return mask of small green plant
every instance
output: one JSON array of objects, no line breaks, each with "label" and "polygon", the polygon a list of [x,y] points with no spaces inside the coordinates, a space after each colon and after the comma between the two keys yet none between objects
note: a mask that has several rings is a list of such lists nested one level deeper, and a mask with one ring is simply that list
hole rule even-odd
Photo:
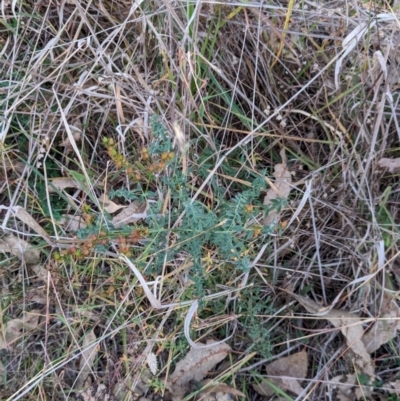
[{"label": "small green plant", "polygon": [[[239,177],[251,183],[250,187],[234,182],[229,193],[222,191],[216,177],[211,178],[209,185],[214,194],[212,199],[202,195],[194,200],[191,177],[199,172],[197,165],[189,166],[188,171],[183,171],[175,156],[172,142],[157,117],[151,117],[153,141],[130,159],[124,157],[112,138],[104,138],[103,143],[116,169],[116,174],[124,174],[134,181],[131,188],[117,187],[111,189],[108,194],[110,199],[120,198],[127,202],[150,201],[146,219],[133,226],[113,227],[111,216],[104,212],[100,214],[93,211],[89,204],[81,205],[81,215],[87,226],[77,232],[77,242],[55,254],[56,263],[81,262],[94,252],[101,254],[107,252],[111,248],[133,259],[139,269],[146,267],[146,275],[159,275],[167,265],[184,255],[188,263],[188,278],[192,284],[186,287],[181,300],[202,299],[206,294],[218,292],[218,287],[249,271],[252,261],[262,245],[268,240],[274,228],[262,224],[262,220],[272,208],[279,210],[286,201],[277,199],[267,207],[262,204],[263,194],[266,189],[265,171],[242,173],[239,167],[246,162],[238,153],[221,165],[221,171],[226,175]],[[269,299],[260,304],[258,288],[254,287],[251,291],[242,291],[239,306],[241,316],[240,320],[251,341],[251,350],[256,351],[265,357],[269,356],[271,348],[268,328],[262,325],[256,315],[271,313]],[[226,303],[222,300],[211,305],[200,305],[200,312],[205,318],[224,313]],[[214,161],[207,149],[198,161],[206,177],[207,164]],[[169,208],[161,214],[164,204],[157,199],[159,192],[169,194]]]},{"label": "small green plant", "polygon": [[156,394],[160,394],[164,393],[165,389],[165,382],[156,377],[152,377],[149,382],[149,386],[153,391]]},{"label": "small green plant", "polygon": [[132,161],[128,160],[118,149],[117,144],[113,138],[104,137],[102,142],[106,149],[109,156],[118,172],[126,173],[130,180],[139,183],[141,182],[146,185],[152,182],[156,179],[156,175],[161,173],[168,165],[172,163],[175,158],[175,154],[172,150],[172,143],[166,136],[164,128],[153,118],[151,121],[153,132],[153,139],[148,148],[144,147],[137,153],[136,160]]},{"label": "small green plant", "polygon": [[[162,178],[165,188],[170,190],[172,202],[170,215],[160,216],[157,204],[153,204],[148,220],[150,235],[153,235],[150,253],[154,254],[156,259],[153,267],[162,266],[164,260],[172,260],[179,254],[183,252],[191,256],[193,263],[190,272],[190,277],[196,288],[196,296],[204,297],[204,282],[213,275],[205,271],[203,261],[210,252],[218,255],[218,265],[222,268],[231,270],[235,269],[239,272],[245,272],[250,268],[251,257],[257,248],[258,244],[270,234],[270,228],[264,227],[257,223],[257,217],[263,214],[265,210],[260,198],[261,191],[265,186],[262,180],[255,179],[250,190],[239,192],[230,199],[225,199],[221,196],[217,201],[218,207],[208,206],[200,200],[192,201],[190,188],[187,181],[187,176],[181,172]],[[184,214],[181,224],[175,228],[167,235],[169,221],[177,221],[182,213]],[[172,244],[170,243],[172,235],[174,239]]]},{"label": "small green plant", "polygon": [[246,330],[251,342],[250,349],[259,353],[265,358],[271,357],[272,346],[270,340],[270,334],[268,328],[262,322],[259,317],[261,315],[267,315],[272,313],[272,300],[268,298],[261,302],[260,301],[260,296],[261,296],[259,288],[255,287],[256,288],[250,288],[244,291],[241,295],[238,310],[241,315],[240,322]]},{"label": "small green plant", "polygon": [[[206,147],[198,162],[199,168],[195,165],[189,167],[187,171],[183,171],[174,154],[172,141],[157,117],[153,116],[150,120],[153,138],[147,148],[143,148],[133,161],[127,160],[118,151],[114,141],[106,138],[103,143],[116,168],[135,179],[136,185],[131,189],[121,187],[112,189],[109,194],[110,198],[122,198],[127,201],[136,201],[144,198],[152,200],[143,226],[132,229],[125,227],[115,230],[110,222],[105,225],[93,216],[85,218],[92,225],[78,233],[78,237],[86,240],[80,248],[64,251],[63,258],[69,255],[80,258],[87,254],[93,249],[104,252],[110,238],[117,239],[118,250],[133,259],[138,268],[146,267],[146,274],[159,275],[165,265],[177,260],[183,255],[190,263],[188,277],[193,284],[185,289],[182,300],[205,297],[206,293],[218,292],[218,286],[224,285],[235,277],[249,271],[251,263],[261,246],[270,236],[273,228],[260,224],[262,218],[273,208],[279,210],[285,202],[279,199],[267,207],[262,204],[262,192],[266,190],[265,170],[258,174],[250,173],[240,176],[237,172],[245,162],[241,154],[234,155],[220,166],[223,173],[232,176],[237,176],[251,182],[251,188],[234,183],[231,193],[222,192],[216,178],[212,178],[209,183],[214,195],[213,199],[201,196],[194,200],[190,177],[196,174],[207,176],[207,171],[214,162],[213,156]],[[269,300],[262,304],[255,301],[260,296],[255,287],[252,292],[245,292],[241,298],[240,307],[244,317],[240,319],[252,342],[252,350],[259,352],[265,357],[271,355],[268,329],[262,325],[256,315],[267,312]],[[157,201],[157,193],[151,187],[156,178],[158,191],[169,194],[170,202],[168,212],[160,214],[163,204]],[[218,306],[214,305],[212,315],[224,311],[224,302]],[[132,246],[137,244],[138,239],[146,239],[146,246],[139,246],[132,250]],[[109,227],[109,232],[104,232],[105,226]],[[170,225],[178,220],[180,224]],[[148,265],[149,256],[153,262]]]}]

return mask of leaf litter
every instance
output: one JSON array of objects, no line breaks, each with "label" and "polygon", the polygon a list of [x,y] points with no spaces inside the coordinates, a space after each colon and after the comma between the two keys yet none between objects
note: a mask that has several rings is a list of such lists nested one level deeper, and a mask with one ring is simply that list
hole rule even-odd
[{"label": "leaf litter", "polygon": [[[177,363],[175,370],[169,377],[166,386],[172,396],[172,401],[179,401],[183,399],[185,395],[190,389],[191,383],[196,382],[201,382],[217,364],[223,360],[231,351],[231,347],[225,343],[219,343],[214,346],[210,346],[216,342],[211,340],[206,343],[207,347],[196,349],[192,348],[182,360]],[[200,345],[205,345],[203,344],[197,343]]]},{"label": "leaf litter", "polygon": [[206,388],[201,392],[202,397],[203,396],[213,393],[223,394],[236,396],[239,397],[245,397],[245,394],[239,390],[228,385],[224,383],[218,383],[208,379],[201,381],[201,386]]},{"label": "leaf litter", "polygon": [[80,187],[78,183],[72,178],[66,177],[58,177],[51,180],[48,186],[48,189],[49,193],[55,193],[56,189],[61,190],[67,189],[71,188],[80,189]]},{"label": "leaf litter", "polygon": [[366,348],[367,352],[371,353],[376,351],[383,345],[390,341],[397,336],[397,331],[400,331],[400,309],[392,298],[384,292],[381,314],[370,330],[362,336],[362,342]]},{"label": "leaf litter", "polygon": [[[322,315],[322,318],[328,320],[335,328],[339,328],[344,336],[345,337],[347,346],[352,350],[356,357],[353,359],[354,365],[358,368],[360,373],[366,374],[372,379],[375,375],[375,369],[370,354],[368,353],[364,344],[361,340],[364,334],[364,330],[362,325],[364,322],[360,317],[353,313],[334,309],[330,309]],[[318,309],[320,309],[320,305],[309,299],[298,295],[292,294],[309,313],[315,314]]]},{"label": "leaf litter", "polygon": [[[245,397],[244,393],[237,389],[213,380],[203,380],[214,368],[219,363],[232,351],[231,347],[225,343],[209,340],[206,344],[198,343],[199,348],[192,348],[181,361],[177,362],[174,372],[165,380],[167,392],[165,400],[180,401],[189,393],[197,390],[201,388],[194,399],[205,401],[233,401],[234,397]],[[146,378],[146,373],[133,382],[131,391],[144,396],[149,390],[148,383],[151,379],[149,372]],[[151,352],[147,356],[146,361],[150,371],[155,375],[157,371],[157,362],[155,354]],[[118,399],[122,399],[127,392],[121,386],[117,386]]]},{"label": "leaf litter", "polygon": [[268,381],[263,381],[259,384],[253,385],[254,390],[258,393],[265,396],[272,396],[277,392],[272,388],[275,386],[284,391],[289,391],[299,396],[303,390],[300,381],[306,378],[308,367],[308,355],[305,349],[302,351],[289,356],[280,358],[265,366],[268,379],[272,384],[272,386],[268,385]]},{"label": "leaf litter", "polygon": [[382,298],[382,304],[380,316],[374,321],[374,319],[367,319],[374,322],[368,331],[365,331],[362,325],[366,320],[358,316],[354,313],[332,309],[322,308],[326,311],[321,313],[321,306],[310,299],[291,293],[307,311],[313,314],[319,314],[322,318],[327,320],[335,327],[340,329],[346,340],[347,347],[352,350],[354,357],[350,362],[356,369],[356,374],[348,374],[340,375],[330,379],[330,384],[334,386],[338,392],[337,396],[339,400],[346,401],[370,396],[372,392],[371,386],[360,385],[358,377],[359,374],[366,374],[371,382],[375,376],[375,368],[370,354],[376,351],[383,345],[392,340],[400,329],[400,310],[393,298],[384,292]]},{"label": "leaf litter", "polygon": [[36,248],[31,246],[27,241],[12,234],[3,237],[0,241],[0,252],[10,253],[26,263],[32,270],[40,280],[46,282],[48,277],[47,271],[40,262],[40,251]]},{"label": "leaf litter", "polygon": [[37,309],[28,312],[24,312],[20,318],[13,319],[9,321],[1,328],[0,333],[0,350],[3,349],[10,350],[15,346],[15,342],[26,332],[31,331],[38,327],[40,321],[41,311]]},{"label": "leaf litter", "polygon": [[84,387],[86,381],[89,375],[92,371],[92,366],[97,356],[98,348],[96,342],[97,338],[95,334],[93,329],[86,333],[82,345],[82,353],[80,359],[80,368],[78,376],[76,379],[76,388],[80,388]]},{"label": "leaf litter", "polygon": [[[89,386],[84,390],[83,390],[78,393],[78,398],[76,398],[80,401],[115,401],[115,397],[114,397],[109,394],[110,392],[108,388],[102,383],[98,384],[95,384],[91,386]],[[142,401],[144,400],[139,400]]]},{"label": "leaf litter", "polygon": [[81,229],[83,229],[87,228],[87,224],[83,217],[78,215],[66,214],[64,214],[58,223],[66,230],[73,232],[75,232]]},{"label": "leaf litter", "polygon": [[16,217],[28,226],[34,231],[42,237],[50,246],[54,246],[54,245],[50,237],[47,233],[36,221],[25,209],[19,206],[14,207],[10,208],[15,217]]},{"label": "leaf litter", "polygon": [[40,254],[39,250],[31,246],[28,242],[23,239],[18,237],[13,234],[11,234],[3,237],[0,241],[0,251],[7,253],[10,253],[15,256],[24,261],[28,264],[37,264],[40,260]]},{"label": "leaf litter", "polygon": [[371,396],[372,391],[372,387],[360,385],[358,381],[357,375],[353,374],[343,374],[330,379],[329,382],[330,386],[333,386],[335,390],[337,390],[336,398],[340,401],[350,401],[360,399]]},{"label": "leaf litter", "polygon": [[[284,162],[275,165],[274,170],[273,176],[275,177],[275,183],[269,182],[271,188],[267,192],[264,198],[263,204],[266,206],[271,205],[273,200],[280,198],[287,199],[290,193],[292,186],[292,180],[291,173],[288,169],[286,163],[286,157],[283,149],[281,152],[282,161]],[[280,213],[273,208],[264,219],[264,225],[268,225],[279,222],[280,217]]]},{"label": "leaf litter", "polygon": [[382,168],[386,168],[388,169],[390,173],[395,173],[400,172],[400,158],[396,158],[392,159],[388,158],[383,158],[378,161],[378,166]]},{"label": "leaf litter", "polygon": [[123,225],[126,225],[137,222],[138,220],[146,218],[147,216],[148,205],[147,202],[136,202],[134,201],[112,219],[111,221],[115,228],[119,228]]},{"label": "leaf litter", "polygon": [[121,209],[128,207],[124,205],[119,205],[109,199],[109,198],[106,194],[102,194],[98,199],[101,205],[103,206],[107,213],[113,214],[114,213]]}]

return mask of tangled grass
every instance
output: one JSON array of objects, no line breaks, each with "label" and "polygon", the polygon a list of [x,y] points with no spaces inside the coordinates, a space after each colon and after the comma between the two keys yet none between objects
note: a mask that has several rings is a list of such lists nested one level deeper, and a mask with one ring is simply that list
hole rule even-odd
[{"label": "tangled grass", "polygon": [[[395,3],[330,1],[323,4],[306,1],[273,3],[242,2],[97,1],[77,0],[8,2],[1,1],[0,66],[0,143],[1,147],[0,196],[3,243],[1,316],[2,338],[0,396],[1,400],[88,399],[82,388],[103,386],[102,399],[169,399],[164,385],[175,364],[188,352],[188,334],[191,339],[226,338],[235,353],[225,367],[224,382],[242,391],[249,400],[264,399],[251,386],[266,374],[262,366],[305,346],[310,360],[303,393],[287,399],[334,400],[331,379],[341,374],[356,373],[344,356],[350,352],[340,331],[334,330],[323,316],[310,316],[288,293],[307,295],[322,305],[379,318],[383,293],[399,299],[399,199],[398,172],[379,167],[379,159],[399,157],[400,27]],[[375,375],[372,394],[394,401],[399,399],[390,384],[399,380],[398,336],[373,353]],[[265,205],[262,200],[269,188],[274,188],[273,168],[284,163],[291,175],[290,197]],[[154,309],[138,278],[118,256],[128,255],[166,309]],[[116,225],[115,213],[105,205],[134,206],[134,220]],[[80,361],[94,343],[97,351],[88,372]],[[151,352],[157,356],[158,372],[150,376],[146,359]],[[200,299],[199,309],[188,326],[187,315],[189,304]],[[265,225],[266,214],[279,211],[279,222]],[[37,225],[18,216],[16,207],[23,208]],[[20,239],[10,253],[4,245],[11,237]],[[22,322],[17,331],[9,329],[18,318]],[[32,264],[25,243],[34,251]]]}]

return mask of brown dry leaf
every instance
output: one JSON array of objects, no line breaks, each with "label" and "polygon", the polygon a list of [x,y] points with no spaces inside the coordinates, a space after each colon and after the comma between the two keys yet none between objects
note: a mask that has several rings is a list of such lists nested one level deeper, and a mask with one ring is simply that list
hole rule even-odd
[{"label": "brown dry leaf", "polygon": [[112,223],[115,228],[119,228],[122,224],[127,225],[131,223],[137,222],[139,220],[147,217],[148,206],[147,202],[143,202],[139,203],[134,201],[129,205],[122,211],[112,219]]},{"label": "brown dry leaf", "polygon": [[19,218],[21,221],[27,225],[42,237],[49,245],[53,247],[54,245],[48,234],[46,232],[36,221],[24,208],[18,206],[12,209],[14,209],[14,216]]},{"label": "brown dry leaf", "polygon": [[[180,401],[189,389],[192,381],[199,382],[221,361],[228,355],[231,350],[231,347],[225,343],[221,343],[209,347],[197,349],[191,349],[185,357],[185,358],[177,363],[175,370],[170,376],[167,382],[167,388],[171,393],[173,401]],[[207,344],[208,346],[216,341],[208,341]],[[200,346],[205,344],[198,343],[199,347]]]},{"label": "brown dry leaf", "polygon": [[28,242],[11,234],[3,237],[0,241],[0,251],[7,253],[10,253],[29,264],[37,264],[40,260],[40,251],[30,246]]},{"label": "brown dry leaf", "polygon": [[[354,360],[354,364],[360,371],[360,373],[364,373],[373,378],[374,376],[374,367],[370,355],[367,351],[362,339],[364,335],[364,330],[362,326],[362,320],[355,314],[348,312],[334,309],[330,309],[320,317],[329,321],[334,327],[339,328],[346,339],[346,344],[357,356]],[[295,294],[292,294],[305,308],[309,312],[314,314],[321,310],[321,306],[311,300]]]},{"label": "brown dry leaf", "polygon": [[400,380],[396,380],[398,381],[392,382],[390,384],[393,388],[393,390],[389,390],[390,393],[393,394],[397,394],[395,395],[400,396]]},{"label": "brown dry leaf", "polygon": [[30,288],[32,289],[28,290],[25,297],[26,303],[29,303],[46,304],[48,300],[45,291],[43,291],[43,288]]},{"label": "brown dry leaf", "polygon": [[[305,379],[307,375],[308,365],[308,357],[307,353],[304,349],[303,351],[293,354],[287,357],[280,358],[266,366],[266,371],[268,376],[280,376],[280,378],[272,377],[268,379],[277,387],[285,391],[289,391],[297,395],[299,395],[303,390],[302,386],[300,385],[299,380]],[[263,395],[272,396],[276,392],[266,382],[262,382],[257,385],[253,385],[253,387],[259,394]]]},{"label": "brown dry leaf", "polygon": [[1,163],[2,161],[2,168],[6,171],[14,171],[18,173],[19,174],[23,173],[24,170],[26,166],[22,161],[14,160],[15,159],[12,160],[8,158],[6,159],[2,158]]},{"label": "brown dry leaf", "polygon": [[25,263],[30,265],[30,267],[40,280],[47,282],[48,274],[47,270],[40,264],[40,250],[30,247],[29,243],[24,240],[17,237],[11,234],[4,237],[0,242],[0,251],[8,252],[16,256],[25,261]]},{"label": "brown dry leaf", "polygon": [[[79,122],[75,122],[77,126],[70,125],[70,127],[72,134],[72,138],[76,141],[74,142],[78,142],[81,140],[82,132],[82,128],[80,123]],[[67,137],[64,141],[60,143],[60,146],[67,148],[72,148],[72,145],[70,139]],[[66,4],[71,4],[67,0]]]},{"label": "brown dry leaf", "polygon": [[59,221],[59,224],[65,228],[67,230],[74,232],[80,230],[78,229],[83,229],[87,227],[87,224],[83,218],[83,217],[76,215],[65,214]]},{"label": "brown dry leaf", "polygon": [[114,388],[114,395],[116,400],[120,401],[124,401],[130,398],[129,393],[133,395],[135,398],[139,397],[139,400],[146,400],[144,394],[148,394],[150,392],[150,388],[152,377],[148,371],[143,371],[137,374],[133,374],[125,378],[125,380],[117,382]]},{"label": "brown dry leaf", "polygon": [[0,350],[3,349],[11,350],[14,344],[24,333],[34,329],[39,325],[39,320],[41,315],[40,310],[33,310],[29,312],[24,312],[21,318],[13,319],[7,322],[4,326],[0,328]]},{"label": "brown dry leaf", "polygon": [[[256,393],[257,393],[264,396],[271,397],[275,394],[275,392],[271,386],[269,386],[267,381],[263,381],[257,384],[253,384],[252,386]],[[280,382],[279,388],[281,387],[281,383]],[[268,380],[272,382],[272,380],[268,379]],[[277,383],[273,383],[274,385]]]},{"label": "brown dry leaf", "polygon": [[400,309],[391,297],[385,294],[382,310],[382,313],[377,321],[368,332],[363,335],[362,341],[365,346],[368,353],[372,353],[381,347],[380,346],[390,341],[397,335],[397,331],[400,331]]},{"label": "brown dry leaf", "polygon": [[78,399],[84,401],[111,401],[116,399],[111,395],[110,394],[111,392],[104,384],[100,383],[101,384],[95,384],[90,386],[86,389],[78,392]]},{"label": "brown dry leaf", "polygon": [[36,265],[31,265],[30,267],[34,273],[35,273],[39,280],[41,280],[47,283],[48,277],[48,272],[44,266],[40,264],[34,264]]},{"label": "brown dry leaf", "polygon": [[238,399],[232,395],[228,393],[218,392],[215,393],[206,394],[200,393],[199,393],[197,397],[193,400],[198,401],[234,401]]},{"label": "brown dry leaf", "polygon": [[370,397],[372,392],[372,387],[368,386],[362,386],[358,383],[356,375],[352,374],[345,374],[332,378],[328,383],[333,386],[337,391],[336,398],[341,401],[352,401],[360,399],[361,400],[365,400],[366,397]]},{"label": "brown dry leaf", "polygon": [[119,210],[127,207],[124,205],[118,205],[109,199],[107,195],[106,194],[102,194],[98,199],[100,203],[104,208],[105,211],[106,209],[106,212],[111,214],[114,213]]},{"label": "brown dry leaf", "polygon": [[59,177],[51,180],[49,186],[48,184],[48,189],[49,193],[53,193],[57,191],[54,188],[54,187],[59,190],[62,190],[70,188],[80,188],[80,187],[77,182],[73,179],[68,177]]},{"label": "brown dry leaf", "polygon": [[92,371],[92,365],[96,358],[98,350],[96,342],[97,338],[95,334],[93,329],[87,333],[86,332],[82,345],[82,353],[80,359],[80,368],[78,376],[76,380],[76,388],[82,388],[84,385],[89,375]]},{"label": "brown dry leaf", "polygon": [[239,397],[245,397],[244,393],[234,388],[223,383],[218,383],[213,381],[209,379],[202,381],[201,385],[203,386],[207,386],[207,388],[199,394],[199,399],[203,400],[202,396],[212,393],[217,393],[228,394]]},{"label": "brown dry leaf", "polygon": [[395,173],[400,172],[400,158],[391,159],[389,158],[383,158],[378,161],[378,166],[384,168],[388,168],[389,172],[391,173]]},{"label": "brown dry leaf", "polygon": [[[272,200],[278,198],[282,198],[287,199],[290,193],[292,180],[290,171],[287,168],[286,163],[283,163],[275,165],[273,174],[276,180],[274,184],[270,183],[271,187],[264,198],[263,205],[270,205]],[[278,222],[280,216],[278,212],[272,209],[264,220],[264,224],[268,225],[274,223]]]}]

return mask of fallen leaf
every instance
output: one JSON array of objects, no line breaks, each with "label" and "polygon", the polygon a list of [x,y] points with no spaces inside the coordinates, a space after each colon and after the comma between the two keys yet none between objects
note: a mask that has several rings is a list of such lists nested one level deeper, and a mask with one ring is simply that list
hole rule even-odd
[{"label": "fallen leaf", "polygon": [[77,393],[78,397],[77,399],[84,401],[112,401],[116,399],[111,395],[110,396],[111,392],[104,384],[100,383],[101,384],[95,384],[90,386],[86,389],[82,390]]},{"label": "fallen leaf", "polygon": [[40,264],[34,264],[36,265],[31,265],[30,267],[34,273],[35,273],[39,280],[41,280],[47,283],[48,277],[48,272],[44,266]]},{"label": "fallen leaf", "polygon": [[[346,340],[347,345],[357,357],[353,361],[355,366],[359,368],[359,373],[364,373],[373,378],[374,376],[374,368],[371,357],[366,348],[362,340],[364,334],[364,330],[362,326],[362,320],[355,314],[349,312],[331,309],[326,311],[322,316],[322,318],[327,320],[335,327],[340,329]],[[318,313],[321,309],[320,305],[307,298],[294,294],[290,294],[293,296],[300,302],[307,311],[313,314]]]},{"label": "fallen leaf", "polygon": [[383,301],[382,312],[379,318],[369,331],[362,336],[362,341],[368,353],[372,353],[381,347],[380,346],[388,342],[397,336],[397,331],[400,331],[400,309],[395,302],[389,295],[385,295]]},{"label": "fallen leaf", "polygon": [[0,250],[6,253],[10,253],[15,256],[24,261],[28,264],[37,264],[40,260],[40,251],[30,246],[29,243],[21,238],[19,238],[12,234],[3,237],[0,241]]},{"label": "fallen leaf", "polygon": [[25,209],[19,206],[17,206],[13,208],[12,209],[15,217],[18,217],[21,221],[27,225],[42,237],[50,246],[54,246],[54,245],[48,234],[46,232],[36,221]]},{"label": "fallen leaf", "polygon": [[[167,382],[167,388],[171,393],[173,401],[179,401],[184,397],[185,393],[189,390],[191,382],[201,382],[206,375],[221,361],[226,357],[231,350],[231,347],[225,343],[220,343],[213,346],[197,349],[191,349],[187,354],[184,359],[178,362],[174,371],[170,376]],[[209,341],[206,345],[210,345],[217,342],[213,341]],[[205,344],[198,343],[199,347]]]},{"label": "fallen leaf", "polygon": [[389,172],[391,173],[395,173],[400,172],[400,158],[391,159],[389,158],[383,158],[378,161],[378,166],[384,168],[388,168]]},{"label": "fallen leaf", "polygon": [[330,379],[329,384],[333,386],[333,388],[337,390],[336,398],[341,401],[352,401],[360,399],[364,401],[366,397],[370,397],[372,392],[372,387],[368,386],[362,386],[358,381],[356,375],[352,374],[344,374]]},{"label": "fallen leaf", "polygon": [[234,401],[234,399],[232,395],[228,393],[218,392],[214,393],[208,394],[199,393],[197,397],[193,400],[198,401]]},{"label": "fallen leaf", "polygon": [[[264,396],[271,397],[278,392],[274,390],[274,386],[276,386],[276,383],[269,379],[265,379],[257,384],[253,384],[252,386],[255,391],[259,394]],[[281,389],[282,388],[278,387],[277,388],[281,390]]]},{"label": "fallen leaf", "polygon": [[111,214],[114,213],[119,210],[127,207],[124,205],[118,205],[109,199],[107,195],[106,194],[102,194],[98,199],[100,203],[104,208],[105,211],[106,209],[106,212]]},{"label": "fallen leaf", "polygon": [[400,396],[400,380],[398,380],[394,382],[390,382],[390,385],[394,388],[388,391],[392,394],[397,394],[395,395]]},{"label": "fallen leaf", "polygon": [[209,379],[205,380],[203,380],[201,384],[204,388],[205,385],[207,387],[199,394],[199,398],[202,400],[204,399],[200,396],[206,395],[212,393],[217,393],[228,394],[233,395],[239,397],[246,397],[246,395],[242,392],[238,390],[223,383],[218,383],[213,381]]},{"label": "fallen leaf", "polygon": [[[82,132],[81,125],[78,121],[78,126],[69,125],[70,128],[72,133],[72,137],[75,142],[79,142],[81,140]],[[60,143],[60,146],[67,148],[72,148],[72,145],[70,139],[67,137],[64,141]],[[68,1],[69,0],[67,0],[67,4],[69,4]]]},{"label": "fallen leaf", "polygon": [[84,385],[89,375],[92,371],[92,365],[96,358],[98,350],[96,342],[97,338],[92,328],[92,330],[86,333],[82,344],[82,351],[80,359],[80,368],[78,376],[76,380],[76,388],[82,388]]},{"label": "fallen leaf", "polygon": [[[276,376],[267,379],[270,381],[277,387],[284,391],[289,391],[299,396],[303,389],[299,382],[307,377],[308,363],[308,357],[307,352],[304,350],[302,351],[291,355],[287,357],[280,358],[266,366],[266,371],[268,376]],[[268,383],[264,381],[252,387],[261,395],[271,396],[275,394],[274,389],[268,385]]]},{"label": "fallen leaf", "polygon": [[27,167],[26,164],[21,161],[16,160],[14,159],[12,160],[8,158],[6,159],[2,158],[2,168],[6,171],[13,171],[19,174],[23,173],[24,169]]},{"label": "fallen leaf", "polygon": [[34,329],[38,326],[41,314],[40,310],[33,310],[29,312],[24,312],[21,318],[13,319],[7,322],[0,330],[0,350],[5,349],[10,350],[12,346],[19,338],[23,336],[24,332],[30,331]]},{"label": "fallen leaf", "polygon": [[122,381],[117,382],[114,388],[114,395],[117,401],[124,401],[129,399],[131,395],[134,395],[135,400],[138,396],[140,401],[145,400],[144,394],[148,394],[150,392],[150,388],[152,377],[148,371],[143,371],[137,374],[133,374],[128,376]]},{"label": "fallen leaf", "polygon": [[117,215],[111,221],[115,228],[119,228],[122,224],[127,225],[131,223],[137,222],[138,220],[143,219],[147,217],[147,212],[148,206],[147,202],[143,202],[139,203],[134,201],[123,210]]},{"label": "fallen leaf", "polygon": [[156,375],[157,371],[157,362],[156,355],[152,352],[150,352],[147,356],[146,360],[150,370],[153,375]]},{"label": "fallen leaf", "polygon": [[[287,168],[286,163],[283,163],[275,165],[273,174],[275,178],[275,184],[269,183],[271,187],[264,198],[263,204],[267,206],[271,204],[271,201],[277,198],[282,198],[287,199],[290,193],[292,180],[290,171]],[[271,210],[266,217],[264,221],[264,224],[268,225],[279,221],[280,214],[275,210]]]},{"label": "fallen leaf", "polygon": [[80,229],[84,229],[87,227],[87,223],[85,221],[81,216],[65,214],[59,221],[59,224],[67,230],[74,232],[79,230]]},{"label": "fallen leaf", "polygon": [[27,303],[36,303],[45,305],[46,304],[48,300],[46,294],[46,292],[41,289],[35,288],[31,288],[31,289],[27,291],[25,298]]},{"label": "fallen leaf", "polygon": [[49,193],[53,193],[57,191],[55,189],[62,190],[70,188],[80,188],[80,187],[77,182],[73,179],[68,177],[58,177],[51,180],[49,186],[48,184],[48,189]]}]

